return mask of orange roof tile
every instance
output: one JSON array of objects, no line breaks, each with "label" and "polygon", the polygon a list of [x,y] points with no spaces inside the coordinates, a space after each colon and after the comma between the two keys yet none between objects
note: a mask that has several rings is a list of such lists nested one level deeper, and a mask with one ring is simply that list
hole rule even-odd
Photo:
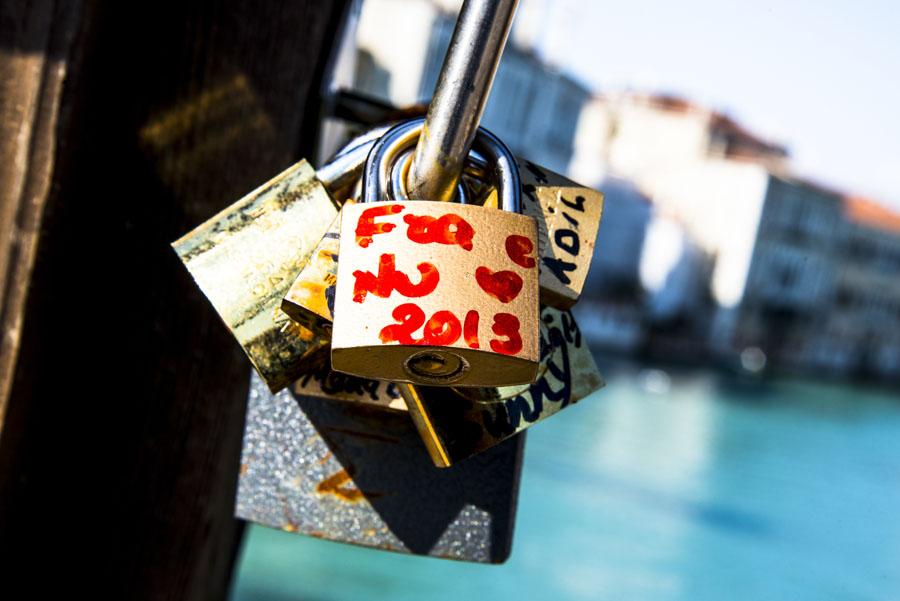
[{"label": "orange roof tile", "polygon": [[889,231],[900,232],[900,213],[895,212],[872,200],[856,196],[845,196],[844,201],[844,208],[846,217],[852,221]]}]

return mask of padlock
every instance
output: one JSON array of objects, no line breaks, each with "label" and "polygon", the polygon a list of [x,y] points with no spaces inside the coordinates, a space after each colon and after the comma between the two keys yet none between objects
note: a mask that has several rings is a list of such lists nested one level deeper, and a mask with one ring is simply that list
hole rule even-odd
[{"label": "padlock", "polygon": [[[391,551],[474,562],[500,563],[507,559],[511,548],[525,438],[521,435],[451,470],[434,470],[407,415],[378,406],[334,402],[335,394],[310,396],[303,377],[291,388],[272,394],[256,375],[251,379],[236,500],[236,517],[289,532]],[[372,382],[382,387],[377,392],[383,396],[388,383]],[[348,395],[357,395],[351,383],[345,387]]]},{"label": "padlock", "polygon": [[382,133],[383,129],[358,142],[351,142],[344,151],[317,172],[304,160],[297,163],[171,244],[201,289],[239,342],[260,375],[272,391],[277,391],[296,379],[303,357],[328,344],[327,336],[299,325],[280,310],[281,300],[339,210],[334,198],[342,199],[357,179],[374,140],[373,135]]},{"label": "padlock", "polygon": [[423,120],[415,120],[393,127],[373,145],[363,175],[363,203],[346,207],[342,214],[340,256],[334,306],[335,321],[332,336],[332,366],[335,370],[365,377],[441,386],[493,386],[532,383],[538,370],[538,307],[537,226],[534,219],[520,214],[520,184],[515,160],[500,140],[481,128],[474,144],[494,168],[503,211],[453,203],[418,201],[401,202],[381,201],[390,176],[390,165],[384,159],[411,148],[421,130]]},{"label": "padlock", "polygon": [[[490,388],[454,387],[450,388],[413,386],[351,376],[332,371],[327,353],[318,353],[315,359],[305,361],[305,370],[293,387],[296,394],[364,404],[370,406],[407,411],[407,405],[432,460],[439,467],[447,467],[493,446],[586,397],[603,386],[603,379],[571,313],[545,306],[541,313],[541,360],[537,381],[525,385]],[[336,222],[322,240],[292,288],[304,291],[290,302],[291,293],[286,296],[283,308],[293,316],[299,311],[304,323],[314,323],[326,330],[332,321],[332,309],[326,298],[333,298],[337,268],[339,233]]]}]

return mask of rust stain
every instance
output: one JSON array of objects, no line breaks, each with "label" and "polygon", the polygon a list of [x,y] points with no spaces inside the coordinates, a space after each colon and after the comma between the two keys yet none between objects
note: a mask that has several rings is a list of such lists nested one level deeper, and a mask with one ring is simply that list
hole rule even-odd
[{"label": "rust stain", "polygon": [[345,469],[343,469],[328,477],[316,486],[316,492],[320,494],[330,494],[345,502],[352,503],[356,503],[365,497],[376,498],[383,495],[379,493],[365,492],[352,486],[345,486],[349,483],[352,483],[352,478],[350,473]]},{"label": "rust stain", "polygon": [[360,500],[364,496],[361,490],[354,487],[344,487],[348,482],[352,482],[352,478],[345,468],[328,477],[316,486],[316,492],[323,494],[331,494],[343,501],[354,503]]},{"label": "rust stain", "polygon": [[328,451],[323,457],[318,460],[318,464],[322,465],[326,463],[333,455],[332,451]]}]

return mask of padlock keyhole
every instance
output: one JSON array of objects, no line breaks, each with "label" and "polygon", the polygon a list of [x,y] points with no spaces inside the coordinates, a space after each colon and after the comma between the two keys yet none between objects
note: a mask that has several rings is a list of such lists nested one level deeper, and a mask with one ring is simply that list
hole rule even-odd
[{"label": "padlock keyhole", "polygon": [[411,376],[437,384],[445,384],[459,379],[469,370],[469,364],[465,359],[455,353],[432,351],[422,351],[411,356],[404,363],[404,368]]}]

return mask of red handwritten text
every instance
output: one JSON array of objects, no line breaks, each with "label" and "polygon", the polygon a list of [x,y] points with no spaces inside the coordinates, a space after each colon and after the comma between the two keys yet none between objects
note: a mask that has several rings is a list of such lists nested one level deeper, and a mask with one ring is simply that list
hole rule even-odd
[{"label": "red handwritten text", "polygon": [[408,224],[407,235],[410,240],[421,244],[436,243],[451,245],[457,245],[467,250],[472,250],[473,246],[472,241],[475,233],[473,227],[459,215],[453,213],[449,213],[437,218],[430,216],[423,216],[407,214],[403,220]]},{"label": "red handwritten text", "polygon": [[506,270],[495,272],[484,266],[480,266],[476,270],[475,274],[478,285],[488,294],[499,300],[503,303],[509,303],[517,297],[523,286],[523,281],[521,277],[514,272]]},{"label": "red handwritten text", "polygon": [[525,268],[531,268],[535,267],[536,263],[535,259],[529,255],[534,251],[534,245],[531,239],[524,236],[516,235],[511,235],[506,238],[505,245],[506,252],[512,261],[518,265]]},{"label": "red handwritten text", "polygon": [[515,315],[508,313],[499,313],[494,316],[494,323],[492,327],[492,331],[499,336],[503,336],[508,339],[504,341],[498,340],[491,340],[490,344],[491,348],[494,352],[511,355],[515,355],[521,351],[523,346],[522,340],[519,332],[520,326],[520,321]]},{"label": "red handwritten text", "polygon": [[358,303],[364,302],[368,292],[382,298],[388,298],[394,290],[406,297],[421,297],[429,294],[434,291],[438,284],[440,277],[437,269],[433,264],[425,262],[417,264],[417,268],[421,275],[421,281],[417,284],[413,284],[407,275],[395,269],[395,255],[384,253],[380,258],[377,276],[371,272],[358,270],[353,272],[355,279],[353,300]]},{"label": "red handwritten text", "polygon": [[362,247],[367,247],[372,241],[372,236],[379,234],[388,233],[396,227],[394,223],[375,222],[375,218],[398,213],[402,211],[404,207],[397,204],[374,206],[363,211],[358,218],[357,226],[355,231],[357,244]]}]

